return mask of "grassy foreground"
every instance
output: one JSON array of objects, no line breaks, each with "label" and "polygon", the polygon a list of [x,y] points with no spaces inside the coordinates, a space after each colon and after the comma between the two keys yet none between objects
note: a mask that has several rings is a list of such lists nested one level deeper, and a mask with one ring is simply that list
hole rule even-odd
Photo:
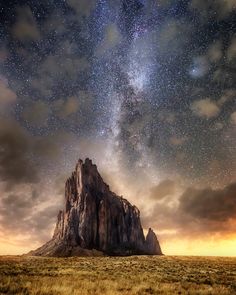
[{"label": "grassy foreground", "polygon": [[56,294],[101,295],[105,294],[110,295],[126,294],[131,295],[166,294],[215,294],[219,295],[228,294],[236,294],[236,258],[196,257],[189,257],[165,256],[157,257],[153,256],[113,257],[90,257],[56,258],[36,257],[2,256],[0,259],[0,294],[23,294],[52,295]]}]

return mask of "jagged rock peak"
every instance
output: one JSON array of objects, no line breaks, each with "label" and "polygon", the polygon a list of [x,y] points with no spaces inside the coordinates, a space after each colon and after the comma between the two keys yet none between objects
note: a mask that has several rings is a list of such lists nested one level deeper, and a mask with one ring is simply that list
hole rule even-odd
[{"label": "jagged rock peak", "polygon": [[158,253],[162,253],[161,250],[160,246],[155,233],[154,232],[151,228],[149,228],[148,233],[146,237],[146,242],[145,240],[146,246],[146,250],[148,254]]},{"label": "jagged rock peak", "polygon": [[59,211],[56,227],[52,239],[40,248],[30,253],[34,255],[62,256],[79,255],[87,255],[89,250],[92,255],[100,253],[111,255],[152,254],[150,255],[162,254],[158,240],[154,232],[150,228],[145,240],[140,219],[140,213],[137,207],[130,204],[130,202],[110,191],[109,187],[103,180],[97,169],[90,159],[86,158],[84,162],[81,159],[77,162],[75,170],[67,180],[65,186],[65,203],[64,210]]},{"label": "jagged rock peak", "polygon": [[92,159],[86,158],[84,162],[80,159],[78,161],[76,165],[75,170],[69,178],[67,179],[65,187],[66,212],[70,210],[74,203],[78,201],[82,193],[90,190],[98,191],[104,193],[109,191],[109,186],[103,182],[103,180],[98,171],[96,165],[92,163]]}]

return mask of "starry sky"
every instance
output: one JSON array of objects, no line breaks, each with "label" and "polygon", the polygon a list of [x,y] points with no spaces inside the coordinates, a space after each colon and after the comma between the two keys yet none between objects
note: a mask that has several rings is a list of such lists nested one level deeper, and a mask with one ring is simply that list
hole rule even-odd
[{"label": "starry sky", "polygon": [[0,0],[0,222],[0,254],[22,254],[50,239],[58,210],[63,207],[65,180],[72,172],[78,159],[89,157],[96,163],[102,176],[114,192],[127,198],[140,209],[144,229],[151,227],[155,229],[165,254],[222,255],[236,255],[236,79],[236,0],[80,0],[10,0]]}]

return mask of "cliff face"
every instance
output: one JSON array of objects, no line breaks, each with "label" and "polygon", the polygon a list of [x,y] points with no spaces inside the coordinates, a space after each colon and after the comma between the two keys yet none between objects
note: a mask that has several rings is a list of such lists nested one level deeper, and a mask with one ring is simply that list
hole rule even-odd
[{"label": "cliff face", "polygon": [[40,248],[29,253],[33,255],[39,255],[60,256],[96,254],[121,255],[144,254],[151,254],[153,255],[162,254],[158,241],[154,232],[150,228],[146,240],[144,236],[140,220],[140,213],[137,207],[131,205],[127,200],[120,197],[111,192],[108,185],[104,182],[97,169],[90,159],[86,159],[85,162],[79,160],[71,177],[66,181],[65,190],[65,203],[64,210],[59,212],[56,226],[52,240]]}]

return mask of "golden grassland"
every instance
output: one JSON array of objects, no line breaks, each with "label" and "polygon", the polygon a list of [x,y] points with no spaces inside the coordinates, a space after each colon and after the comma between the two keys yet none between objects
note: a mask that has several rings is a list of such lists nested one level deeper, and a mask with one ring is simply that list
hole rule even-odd
[{"label": "golden grassland", "polygon": [[236,258],[210,257],[158,256],[107,257],[81,257],[59,258],[16,256],[2,256],[0,259],[0,294],[26,294],[41,295],[67,294],[92,295],[116,295],[120,294],[133,295],[162,294],[215,294],[219,295],[228,294],[236,294]]}]

